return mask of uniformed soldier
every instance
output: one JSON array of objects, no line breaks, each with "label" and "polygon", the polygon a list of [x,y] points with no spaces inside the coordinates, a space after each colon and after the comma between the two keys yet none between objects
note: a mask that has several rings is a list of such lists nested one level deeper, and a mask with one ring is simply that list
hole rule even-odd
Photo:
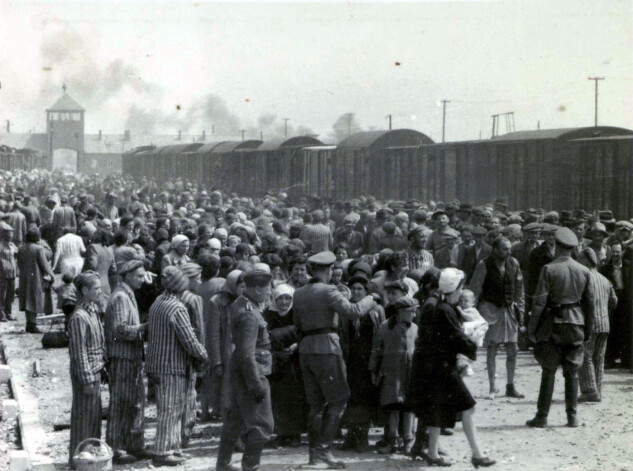
[{"label": "uniformed soldier", "polygon": [[542,269],[533,302],[528,331],[531,340],[536,343],[533,354],[543,369],[536,416],[525,424],[531,427],[546,427],[555,383],[555,374],[558,366],[562,365],[565,382],[565,399],[568,427],[578,427],[576,412],[579,384],[578,371],[583,361],[583,341],[590,337],[594,313],[594,294],[589,270],[571,258],[571,252],[579,244],[576,235],[568,228],[559,228],[555,234],[557,258]]},{"label": "uniformed soldier", "polygon": [[222,429],[216,467],[216,471],[233,471],[237,469],[230,464],[233,451],[240,436],[244,439],[244,453],[242,459],[242,471],[254,471],[259,469],[262,450],[266,442],[270,439],[274,429],[269,383],[267,377],[271,372],[272,360],[267,325],[263,317],[263,303],[269,299],[272,276],[269,270],[264,269],[261,263],[244,276],[246,292],[236,300],[231,309],[231,326],[232,338],[235,348],[230,365],[230,376],[232,392],[232,402]]},{"label": "uniformed soldier", "polygon": [[351,320],[361,318],[377,305],[371,295],[353,304],[346,300],[334,285],[329,284],[336,256],[330,252],[321,252],[309,258],[313,277],[308,284],[296,290],[294,296],[294,324],[301,339],[299,347],[301,365],[307,401],[309,405],[309,444],[310,464],[325,463],[331,468],[345,468],[344,463],[335,460],[329,449],[334,439],[350,393],[347,382],[346,371],[338,336],[340,314]]}]

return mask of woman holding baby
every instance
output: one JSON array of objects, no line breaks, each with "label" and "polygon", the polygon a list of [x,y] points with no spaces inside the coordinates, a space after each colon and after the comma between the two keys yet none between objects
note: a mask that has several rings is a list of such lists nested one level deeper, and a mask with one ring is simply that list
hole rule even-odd
[{"label": "woman holding baby", "polygon": [[418,453],[429,465],[450,466],[451,462],[439,455],[439,437],[441,428],[453,428],[460,412],[464,430],[472,452],[472,465],[486,467],[494,465],[495,461],[483,455],[478,442],[474,417],[475,401],[464,383],[457,365],[457,358],[459,354],[475,360],[477,345],[464,332],[457,305],[461,296],[465,278],[464,272],[454,268],[445,268],[440,273],[438,281],[440,297],[435,307],[421,316],[416,353],[423,361],[414,362],[409,391],[407,395],[407,406],[418,416],[420,423],[428,427],[429,443],[427,452],[422,451]]}]

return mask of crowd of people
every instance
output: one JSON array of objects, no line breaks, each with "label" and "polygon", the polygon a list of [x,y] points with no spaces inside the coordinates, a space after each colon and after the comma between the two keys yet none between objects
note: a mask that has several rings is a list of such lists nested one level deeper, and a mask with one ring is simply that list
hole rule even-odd
[{"label": "crowd of people", "polygon": [[[187,449],[196,421],[223,421],[216,470],[229,471],[234,450],[243,451],[242,470],[257,470],[265,446],[299,447],[307,432],[310,464],[345,467],[332,453],[333,442],[345,430],[339,448],[369,453],[369,427],[384,427],[384,435],[374,447],[381,455],[400,451],[439,467],[451,464],[439,444],[440,435],[451,435],[456,421],[462,422],[476,468],[496,463],[481,452],[474,418],[475,402],[463,378],[472,374],[478,346],[485,348],[490,400],[498,396],[496,359],[501,347],[506,351],[506,397],[524,398],[514,381],[518,351],[532,349],[543,371],[536,415],[527,426],[546,427],[557,366],[564,370],[567,426],[578,426],[577,403],[601,401],[603,368],[633,367],[633,222],[615,219],[611,211],[546,211],[538,207],[510,213],[503,197],[476,208],[465,202],[377,201],[369,196],[343,202],[276,193],[252,199],[201,187],[179,179],[164,184],[122,176],[87,176],[35,171],[4,174],[0,180],[0,321],[13,321],[16,286],[28,333],[38,333],[37,316],[61,311],[66,315],[72,386],[70,465],[78,442],[101,434],[101,388],[107,382],[110,394],[106,439],[118,464],[151,458],[155,466],[175,466],[188,460]],[[157,430],[153,448],[145,447],[145,409],[148,398],[157,403]]]}]

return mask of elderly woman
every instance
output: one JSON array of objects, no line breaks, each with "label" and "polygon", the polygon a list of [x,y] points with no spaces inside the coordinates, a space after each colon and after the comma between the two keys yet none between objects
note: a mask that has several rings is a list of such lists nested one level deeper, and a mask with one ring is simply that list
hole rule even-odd
[{"label": "elderly woman", "polygon": [[208,317],[204,319],[206,334],[205,338],[207,351],[209,352],[210,364],[214,380],[213,388],[215,397],[214,406],[214,415],[221,416],[225,420],[231,400],[231,393],[229,375],[229,363],[234,348],[231,339],[230,316],[231,304],[244,292],[245,286],[243,279],[244,273],[239,270],[233,270],[227,275],[225,284],[220,292],[212,297],[209,303]]},{"label": "elderly woman", "polygon": [[[380,325],[386,318],[382,307],[378,305],[365,316],[359,319],[351,320],[342,316],[341,323],[341,345],[348,372],[348,382],[351,393],[343,419],[343,423],[347,426],[348,432],[341,449],[353,449],[360,452],[369,451],[368,438],[369,427],[378,414],[379,400],[378,388],[372,383],[372,377],[369,369],[370,357],[374,340]],[[349,281],[348,285],[351,292],[351,302],[356,303],[368,295],[368,277],[359,270]]]},{"label": "elderly woman", "polygon": [[26,332],[31,333],[41,333],[37,327],[36,322],[37,314],[45,311],[45,283],[50,283],[54,278],[54,274],[46,257],[45,249],[39,244],[40,238],[40,233],[38,229],[32,228],[27,231],[26,236],[26,243],[19,250],[17,256],[17,264],[19,271],[19,309],[26,312]]},{"label": "elderly woman", "polygon": [[[301,445],[301,434],[306,428],[306,416],[304,390],[299,361],[299,355],[297,347],[298,337],[293,322],[292,307],[294,288],[286,284],[280,284],[274,290],[270,307],[264,313],[270,337],[273,357],[273,373],[270,377],[271,397],[275,427],[277,436],[277,445],[282,446],[297,447]],[[293,407],[287,407],[291,402]]]},{"label": "elderly woman", "polygon": [[476,345],[462,332],[458,314],[455,308],[461,294],[465,277],[463,272],[454,268],[447,268],[441,271],[439,278],[439,290],[442,296],[433,310],[425,313],[421,316],[417,349],[422,361],[414,363],[407,402],[428,428],[429,436],[428,452],[420,451],[419,454],[429,465],[450,466],[450,462],[439,456],[439,438],[441,428],[453,428],[458,414],[462,414],[463,428],[472,451],[472,463],[476,468],[492,466],[496,462],[483,455],[478,443],[474,418],[475,401],[463,381],[456,367],[457,354],[463,354],[474,360],[476,356]]},{"label": "elderly woman", "polygon": [[101,283],[97,272],[89,271],[76,276],[75,284],[79,297],[77,305],[70,319],[68,328],[69,340],[70,371],[72,387],[72,400],[69,457],[70,467],[74,469],[73,457],[76,448],[79,443],[87,438],[101,438],[101,378],[105,370],[106,353],[104,332],[99,317],[97,304],[101,297]]},{"label": "elderly woman", "polygon": [[174,266],[179,267],[191,261],[190,257],[187,255],[190,245],[189,239],[185,235],[178,234],[173,237],[171,242],[170,251],[162,258],[161,265],[161,271],[165,269],[168,266]]}]

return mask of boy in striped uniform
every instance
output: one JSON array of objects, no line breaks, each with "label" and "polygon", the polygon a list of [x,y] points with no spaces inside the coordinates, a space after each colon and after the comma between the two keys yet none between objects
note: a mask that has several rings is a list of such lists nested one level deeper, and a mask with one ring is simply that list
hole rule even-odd
[{"label": "boy in striped uniform", "polygon": [[109,415],[105,439],[114,451],[114,462],[118,464],[132,463],[145,454],[144,449],[144,419],[145,391],[143,381],[143,335],[148,325],[140,323],[138,307],[134,292],[143,284],[145,272],[142,260],[130,260],[119,264],[118,270],[121,280],[109,300],[105,318],[105,331],[109,361],[110,389]]},{"label": "boy in striped uniform", "polygon": [[185,409],[187,394],[187,374],[190,363],[202,364],[208,360],[205,348],[198,340],[191,324],[187,310],[180,298],[189,285],[188,279],[181,270],[173,266],[168,266],[163,270],[161,279],[165,292],[159,296],[150,309],[148,330],[147,369],[156,386],[157,408],[157,424],[154,465],[159,466],[166,465],[175,466],[187,460],[187,456],[181,452],[181,424]]}]

